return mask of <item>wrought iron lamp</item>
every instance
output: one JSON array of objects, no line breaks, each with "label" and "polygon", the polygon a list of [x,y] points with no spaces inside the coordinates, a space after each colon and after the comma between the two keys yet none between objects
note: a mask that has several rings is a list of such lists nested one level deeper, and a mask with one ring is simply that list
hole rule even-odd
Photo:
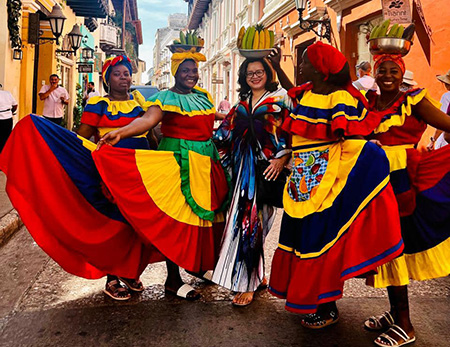
[{"label": "wrought iron lamp", "polygon": [[55,4],[53,8],[51,13],[47,16],[48,21],[50,22],[51,30],[55,38],[57,45],[59,42],[59,37],[61,36],[66,18],[63,13],[61,7],[57,4]]},{"label": "wrought iron lamp", "polygon": [[81,55],[82,59],[86,60],[90,60],[93,59],[93,55],[94,51],[93,49],[89,47],[86,47],[81,50]]},{"label": "wrought iron lamp", "polygon": [[72,50],[56,50],[57,54],[69,56],[68,55],[76,54],[76,52],[79,48],[80,47],[83,36],[80,30],[79,24],[75,24],[72,29],[70,33],[67,34]]},{"label": "wrought iron lamp", "polygon": [[17,48],[13,50],[13,59],[16,60],[22,60],[23,52],[21,48]]},{"label": "wrought iron lamp", "polygon": [[[331,43],[331,22],[325,7],[323,11],[322,19],[316,20],[318,19],[303,19],[302,15],[307,6],[307,0],[295,0],[296,8],[299,14],[299,27],[304,30],[310,32],[308,31],[313,31],[318,37],[327,39]],[[319,27],[316,30],[315,27],[317,26]]]}]

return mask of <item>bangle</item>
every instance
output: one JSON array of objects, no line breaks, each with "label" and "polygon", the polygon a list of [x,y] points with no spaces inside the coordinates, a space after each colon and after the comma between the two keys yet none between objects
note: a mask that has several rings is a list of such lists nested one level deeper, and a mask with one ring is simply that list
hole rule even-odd
[{"label": "bangle", "polygon": [[434,143],[435,141],[436,143],[436,140],[433,135],[432,137],[431,135],[430,140],[430,141]]}]

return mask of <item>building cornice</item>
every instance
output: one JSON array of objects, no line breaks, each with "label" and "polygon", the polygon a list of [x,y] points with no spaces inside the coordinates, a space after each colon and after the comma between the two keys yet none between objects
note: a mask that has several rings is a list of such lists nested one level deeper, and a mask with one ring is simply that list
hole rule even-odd
[{"label": "building cornice", "polygon": [[364,2],[368,2],[370,0],[325,0],[324,3],[327,6],[331,8],[337,13],[339,13],[346,9],[350,8],[360,3]]},{"label": "building cornice", "polygon": [[274,1],[267,6],[263,9],[264,14],[262,18],[260,19],[259,23],[264,25],[266,28],[295,9],[295,1],[291,0],[282,0],[282,2],[280,3]]}]

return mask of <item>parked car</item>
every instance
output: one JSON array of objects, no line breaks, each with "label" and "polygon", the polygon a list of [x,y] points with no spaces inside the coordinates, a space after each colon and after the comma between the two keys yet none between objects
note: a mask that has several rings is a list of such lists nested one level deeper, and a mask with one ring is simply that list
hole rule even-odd
[{"label": "parked car", "polygon": [[144,97],[147,100],[153,95],[157,93],[159,90],[157,87],[148,85],[132,85],[130,89],[131,91],[138,90]]}]

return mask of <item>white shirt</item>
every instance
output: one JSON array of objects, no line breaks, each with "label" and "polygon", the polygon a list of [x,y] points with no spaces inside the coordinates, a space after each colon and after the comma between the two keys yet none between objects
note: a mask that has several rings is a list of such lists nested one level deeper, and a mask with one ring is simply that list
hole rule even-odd
[{"label": "white shirt", "polygon": [[441,98],[440,103],[441,101],[441,108],[440,108],[442,112],[447,113],[448,107],[449,107],[450,99],[450,91],[449,91],[445,93],[444,93]]},{"label": "white shirt", "polygon": [[371,90],[377,90],[377,86],[374,78],[368,75],[365,75],[354,82],[353,84],[357,89],[366,91]]},{"label": "white shirt", "polygon": [[88,93],[87,96],[86,103],[88,102],[91,97],[96,96],[100,96],[100,93],[97,91],[92,91]]},{"label": "white shirt", "polygon": [[[66,89],[58,85],[58,88],[51,92],[49,96],[44,100],[44,104],[43,115],[50,118],[62,118],[64,115],[64,105],[60,98],[64,97],[65,101],[69,99],[69,95]],[[46,93],[50,89],[50,85],[44,85],[38,93],[41,94]]]},{"label": "white shirt", "polygon": [[6,91],[0,90],[0,119],[8,119],[13,117],[13,115],[11,109],[12,107],[17,105],[17,101],[15,99],[9,91]]},{"label": "white shirt", "polygon": [[443,132],[438,138],[435,143],[434,149],[438,149],[447,145],[448,145],[448,143],[444,138],[445,133]]}]

